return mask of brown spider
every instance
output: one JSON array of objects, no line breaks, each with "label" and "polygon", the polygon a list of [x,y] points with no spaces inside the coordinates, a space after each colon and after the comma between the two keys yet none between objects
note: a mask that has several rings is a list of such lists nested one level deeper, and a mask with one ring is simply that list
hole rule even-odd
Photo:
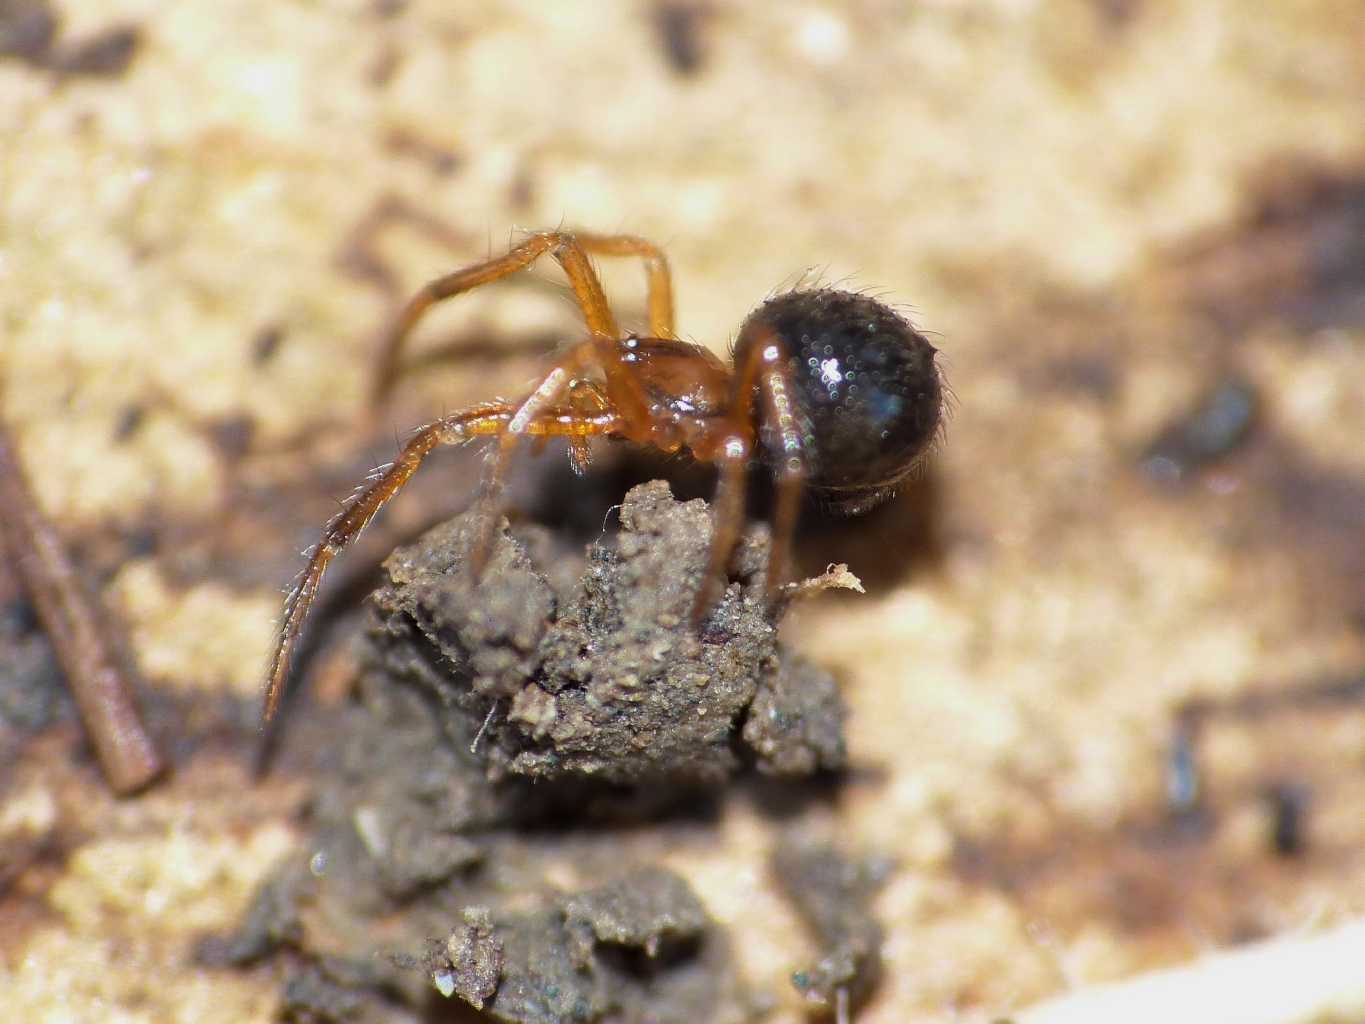
[{"label": "brown spider", "polygon": [[[746,473],[755,456],[769,463],[776,477],[774,536],[766,578],[770,595],[784,578],[802,489],[807,487],[838,513],[857,515],[883,501],[924,456],[941,426],[943,388],[931,344],[894,310],[865,295],[830,289],[798,290],[769,299],[745,319],[733,348],[732,369],[708,350],[675,337],[671,276],[662,250],[638,237],[549,231],[535,234],[507,253],[433,280],[408,301],[386,333],[381,346],[373,399],[382,403],[393,384],[403,344],[417,322],[433,304],[524,269],[547,252],[563,267],[586,322],[589,337],[561,351],[537,386],[517,402],[487,402],[438,419],[414,432],[393,463],[378,469],[364,488],[329,522],[298,581],[288,594],[267,681],[264,715],[268,721],[278,709],[296,640],[328,564],[401,488],[436,446],[461,444],[480,436],[497,436],[498,444],[487,464],[481,499],[496,511],[509,459],[521,438],[565,437],[574,469],[581,472],[589,462],[588,438],[606,435],[720,464],[708,574],[694,601],[694,617],[701,618],[718,595],[743,520]],[[622,334],[588,256],[641,258],[647,271],[649,335]],[[491,515],[470,560],[477,575],[487,561],[499,517]]]}]

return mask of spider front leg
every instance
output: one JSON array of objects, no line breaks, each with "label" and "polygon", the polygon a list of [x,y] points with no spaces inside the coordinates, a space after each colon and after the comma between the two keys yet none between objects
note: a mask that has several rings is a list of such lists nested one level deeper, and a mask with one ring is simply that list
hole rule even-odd
[{"label": "spider front leg", "polygon": [[[501,507],[507,469],[518,445],[525,436],[534,435],[532,427],[545,422],[544,416],[571,384],[577,371],[594,353],[594,343],[590,341],[576,346],[548,372],[539,386],[516,408],[499,437],[497,448],[489,457],[480,499],[486,514],[482,532],[471,553],[471,569],[476,579],[481,576],[491,553]],[[579,419],[579,413],[569,412],[568,419]],[[612,414],[607,414],[614,423],[620,418]]]},{"label": "spider front leg", "polygon": [[578,233],[574,237],[589,254],[616,257],[638,257],[644,262],[647,282],[647,303],[650,333],[654,338],[672,339],[676,337],[675,328],[673,290],[668,260],[662,249],[645,239],[629,235],[599,235]]},{"label": "spider front leg", "polygon": [[[267,677],[264,706],[264,720],[269,723],[277,711],[282,698],[296,644],[329,564],[404,486],[433,450],[442,445],[460,445],[481,436],[505,436],[520,410],[506,403],[488,403],[442,418],[418,430],[403,447],[394,462],[374,472],[370,482],[325,527],[321,540],[308,554],[308,562],[287,596]],[[529,436],[565,436],[572,439],[613,432],[619,428],[618,416],[606,410],[589,416],[572,409],[541,408],[538,415],[520,425],[520,433]]]}]

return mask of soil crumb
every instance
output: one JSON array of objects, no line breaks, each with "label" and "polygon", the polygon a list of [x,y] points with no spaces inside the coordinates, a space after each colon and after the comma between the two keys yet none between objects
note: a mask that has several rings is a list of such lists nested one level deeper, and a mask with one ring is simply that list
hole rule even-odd
[{"label": "soil crumb", "polygon": [[554,1024],[561,1021],[634,1020],[691,1022],[715,1020],[722,993],[715,982],[723,973],[724,942],[686,882],[668,871],[646,867],[629,872],[607,885],[566,896],[541,909],[495,917],[483,906],[466,909],[463,924],[450,935],[443,951],[428,962],[435,988],[443,995],[458,996],[493,1019],[518,1024]]},{"label": "soil crumb", "polygon": [[816,1007],[836,1013],[841,1021],[869,997],[881,975],[882,928],[870,911],[870,903],[887,875],[887,864],[874,860],[853,861],[829,844],[799,841],[780,845],[773,855],[773,868],[776,879],[814,935],[821,949],[819,960],[811,968],[795,973],[792,983]]},{"label": "soil crumb", "polygon": [[[263,887],[236,935],[202,942],[201,963],[238,966],[283,952],[295,966],[284,997],[286,1020],[389,1020],[397,1010],[446,1019],[453,1010],[506,1022],[699,1022],[753,1020],[758,1004],[737,975],[726,936],[682,878],[650,864],[664,842],[705,836],[727,780],[748,771],[798,780],[844,767],[844,707],[833,679],[780,646],[775,615],[765,602],[766,530],[752,528],[737,549],[727,590],[703,623],[692,624],[689,609],[707,566],[711,513],[704,501],[677,502],[664,482],[630,490],[620,509],[620,535],[579,555],[547,529],[500,530],[482,580],[472,581],[467,558],[486,520],[475,510],[439,526],[386,560],[386,581],[373,596],[355,703],[339,712],[334,744],[318,755],[321,781],[309,808],[310,846]],[[845,984],[857,985],[868,969],[860,962]]]},{"label": "soil crumb", "polygon": [[16,597],[7,601],[0,598],[0,750],[6,738],[18,740],[40,732],[57,721],[70,717],[75,712],[61,679],[60,670],[49,642],[42,632],[33,607],[24,599]]},{"label": "soil crumb", "polygon": [[43,0],[0,0],[0,57],[13,57],[38,65],[48,53],[58,31],[59,19],[51,5]]},{"label": "soil crumb", "polygon": [[672,70],[683,76],[695,75],[702,69],[707,57],[705,34],[706,23],[711,12],[704,4],[689,2],[665,2],[659,4],[653,14],[654,27],[666,61]]},{"label": "soil crumb", "polygon": [[1222,461],[1246,441],[1254,428],[1260,396],[1250,384],[1234,376],[1229,376],[1205,392],[1187,414],[1166,426],[1147,448],[1140,461],[1149,478],[1163,484],[1172,485],[1182,483],[1199,470]]}]

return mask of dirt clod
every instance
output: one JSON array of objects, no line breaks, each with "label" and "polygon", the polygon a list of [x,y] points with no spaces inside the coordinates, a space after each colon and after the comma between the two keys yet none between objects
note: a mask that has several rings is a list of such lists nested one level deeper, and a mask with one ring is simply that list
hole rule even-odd
[{"label": "dirt clod", "polygon": [[808,776],[817,772],[838,770],[846,764],[847,754],[843,733],[844,710],[841,696],[833,679],[825,672],[798,657],[789,656],[775,673],[763,680],[756,693],[742,731],[743,741],[758,754],[758,769],[765,774],[789,777]]},{"label": "dirt clod", "polygon": [[[468,908],[464,913],[464,923],[452,933],[446,943],[449,973],[443,982],[443,968],[436,969],[435,978],[438,989],[444,994],[455,994],[478,1009],[496,992],[505,962],[503,947],[494,934],[491,919],[487,907]],[[448,993],[442,989],[443,983],[450,986]]]},{"label": "dirt clod", "polygon": [[458,996],[496,1020],[517,1024],[605,1020],[683,1022],[710,1020],[726,996],[724,941],[685,882],[667,871],[647,868],[631,871],[603,886],[568,895],[541,909],[492,917],[486,908],[466,909],[463,923],[446,941],[447,957],[429,966],[438,991]]},{"label": "dirt clod", "polygon": [[813,1003],[828,1010],[843,1004],[854,1008],[868,997],[880,977],[883,930],[870,911],[870,903],[885,876],[885,866],[872,861],[852,861],[833,847],[822,843],[795,842],[782,844],[773,855],[773,870],[781,887],[814,934],[821,949],[820,959],[810,968],[796,973],[792,983]]},{"label": "dirt clod", "polygon": [[682,879],[666,871],[647,868],[636,871],[618,883],[583,892],[565,903],[568,930],[576,935],[585,960],[596,943],[642,949],[650,959],[658,958],[664,949],[700,937],[708,923],[705,910]]},{"label": "dirt clod", "polygon": [[418,544],[395,553],[386,565],[391,582],[376,593],[371,662],[375,669],[439,698],[444,731],[459,745],[476,746],[493,779],[510,774],[547,781],[575,779],[634,785],[660,780],[716,785],[740,769],[745,745],[762,770],[793,775],[843,765],[842,706],[832,679],[812,668],[785,665],[763,599],[764,538],[753,534],[736,557],[737,578],[699,631],[689,621],[691,603],[705,571],[711,524],[705,502],[675,502],[666,484],[656,482],[631,490],[621,508],[622,533],[615,548],[593,547],[577,590],[558,594],[518,541],[503,535],[481,584],[472,581],[463,560],[478,519],[471,514],[435,529]]}]

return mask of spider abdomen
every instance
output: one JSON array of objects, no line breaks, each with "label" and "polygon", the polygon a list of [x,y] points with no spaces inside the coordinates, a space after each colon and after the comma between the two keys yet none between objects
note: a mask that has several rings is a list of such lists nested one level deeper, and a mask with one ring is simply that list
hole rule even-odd
[{"label": "spider abdomen", "polygon": [[[830,289],[787,292],[768,301],[752,313],[741,330],[741,340],[760,335],[755,327],[768,327],[780,340],[794,397],[795,417],[807,463],[807,485],[828,508],[848,514],[859,514],[889,497],[897,483],[912,471],[934,441],[942,418],[942,383],[934,359],[936,350],[908,321],[886,305],[865,295]],[[760,424],[765,451],[772,451],[771,424]],[[737,364],[744,353],[736,351]]]}]

